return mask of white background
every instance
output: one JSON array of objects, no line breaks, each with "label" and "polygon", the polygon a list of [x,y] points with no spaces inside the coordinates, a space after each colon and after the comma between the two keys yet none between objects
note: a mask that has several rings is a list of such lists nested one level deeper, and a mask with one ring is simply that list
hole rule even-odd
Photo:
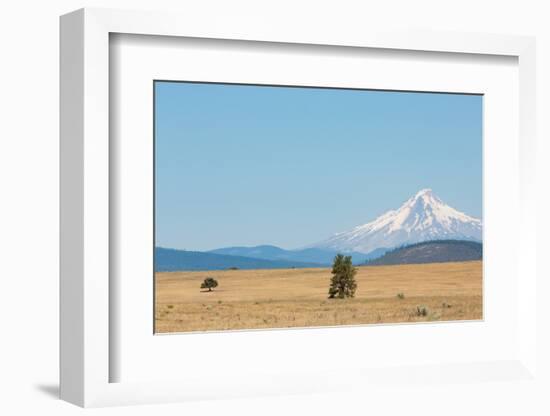
[{"label": "white background", "polygon": [[[334,28],[340,25],[361,27],[372,22],[387,21],[390,26],[430,27],[434,29],[534,35],[538,36],[539,179],[549,174],[549,121],[544,117],[550,115],[550,30],[544,1],[464,0],[459,2],[418,0],[414,1],[331,1],[233,1],[229,2],[195,1],[69,1],[53,0],[48,2],[30,1],[4,2],[0,15],[2,61],[0,67],[1,126],[0,173],[2,192],[0,208],[0,262],[1,266],[0,309],[3,336],[0,345],[0,412],[4,414],[74,414],[83,410],[57,400],[58,332],[58,15],[80,7],[87,6],[175,10],[196,14],[207,21],[210,13],[222,14],[228,18],[237,13],[262,16],[307,30],[308,25]],[[476,385],[458,384],[431,386],[428,397],[426,387],[390,386],[377,390],[376,394],[362,393],[253,399],[95,410],[98,414],[240,414],[367,414],[429,414],[462,415],[466,414],[533,415],[550,413],[550,405],[545,399],[550,385],[491,383]],[[550,300],[541,295],[539,305],[541,317],[539,337],[542,349],[538,362],[545,378],[550,373],[548,354],[550,347]],[[547,181],[539,183],[541,214],[550,212],[549,187]],[[549,223],[542,214],[538,233],[548,235]],[[542,279],[537,292],[550,295],[550,283]],[[539,258],[548,257],[548,244],[540,239]],[[539,274],[550,278],[549,267],[541,261]]]}]

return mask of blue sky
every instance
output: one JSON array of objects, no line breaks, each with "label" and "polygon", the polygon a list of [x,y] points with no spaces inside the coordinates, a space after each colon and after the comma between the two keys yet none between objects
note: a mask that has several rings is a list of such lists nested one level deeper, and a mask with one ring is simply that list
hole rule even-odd
[{"label": "blue sky", "polygon": [[191,250],[207,250],[226,246],[271,244],[286,248],[296,248],[322,240],[333,234],[372,220],[389,209],[394,209],[422,188],[431,188],[444,202],[470,215],[481,218],[482,210],[482,97],[471,95],[412,93],[353,90],[155,82],[156,206],[156,245]]}]

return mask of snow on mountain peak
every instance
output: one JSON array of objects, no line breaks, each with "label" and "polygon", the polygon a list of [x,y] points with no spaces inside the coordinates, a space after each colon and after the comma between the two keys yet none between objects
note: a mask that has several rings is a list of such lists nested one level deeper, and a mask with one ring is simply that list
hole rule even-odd
[{"label": "snow on mountain peak", "polygon": [[370,222],[356,227],[349,231],[336,234],[330,238],[312,246],[314,247],[345,251],[353,251],[368,253],[378,248],[390,248],[406,244],[410,244],[422,241],[440,239],[453,239],[482,241],[482,227],[481,220],[474,218],[451,207],[435,195],[431,189],[427,188],[421,190],[402,204],[399,209],[389,211]]},{"label": "snow on mountain peak", "polygon": [[426,188],[421,190],[413,197],[416,198],[426,195],[433,195],[433,192],[431,188]]}]

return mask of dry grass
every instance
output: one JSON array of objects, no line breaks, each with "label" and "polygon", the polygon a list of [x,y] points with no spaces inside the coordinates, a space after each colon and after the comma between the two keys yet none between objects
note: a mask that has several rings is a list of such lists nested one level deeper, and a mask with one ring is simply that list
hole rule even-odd
[{"label": "dry grass", "polygon": [[[482,261],[411,265],[360,267],[356,277],[358,287],[355,299],[326,299],[331,274],[329,268],[301,269],[241,270],[202,272],[176,272],[156,274],[156,333],[238,329],[274,328],[408,322],[444,320],[467,320],[482,319]],[[200,291],[200,284],[207,276],[214,276],[218,281],[220,286],[211,292]],[[418,306],[425,306],[429,312],[424,316],[417,313]],[[404,293],[404,298],[397,297],[398,293]]]}]

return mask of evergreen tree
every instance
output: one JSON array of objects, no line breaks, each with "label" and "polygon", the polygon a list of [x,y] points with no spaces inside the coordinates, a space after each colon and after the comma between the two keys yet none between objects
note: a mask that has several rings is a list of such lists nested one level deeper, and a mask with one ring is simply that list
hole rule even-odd
[{"label": "evergreen tree", "polygon": [[353,265],[351,256],[345,256],[341,254],[337,254],[334,259],[331,273],[332,275],[329,291],[329,298],[338,298],[342,299],[348,297],[354,297],[357,286],[355,279],[356,269]]}]

